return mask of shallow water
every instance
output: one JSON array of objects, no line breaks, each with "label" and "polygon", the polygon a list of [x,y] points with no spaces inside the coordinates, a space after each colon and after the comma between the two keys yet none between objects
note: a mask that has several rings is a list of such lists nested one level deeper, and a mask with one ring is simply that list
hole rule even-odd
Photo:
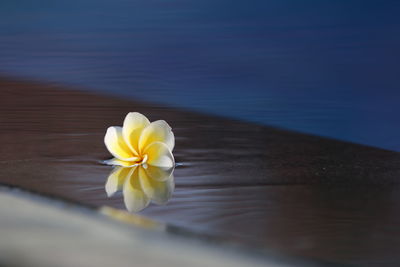
[{"label": "shallow water", "polygon": [[229,0],[175,1],[115,0],[111,1],[79,0],[48,2],[39,5],[29,1],[2,0],[0,4],[0,71],[9,74],[84,86],[87,89],[163,103],[300,131],[400,151],[399,83],[400,7],[397,1],[318,1],[271,0],[246,2]]},{"label": "shallow water", "polygon": [[147,115],[151,121],[162,118],[169,122],[173,128],[176,138],[175,159],[179,163],[174,172],[175,191],[167,205],[150,205],[139,213],[154,219],[187,229],[192,232],[201,233],[290,256],[297,256],[323,260],[328,262],[366,264],[378,266],[394,264],[399,261],[400,237],[398,227],[400,223],[400,157],[399,153],[289,132],[266,127],[178,110],[140,102],[121,100],[56,88],[42,84],[32,84],[1,80],[2,95],[0,102],[1,119],[0,138],[2,144],[0,183],[14,186],[94,207],[109,206],[125,210],[122,194],[107,198],[105,184],[112,167],[103,165],[100,161],[110,157],[103,144],[105,129],[111,125],[120,125],[127,112],[135,110]]}]

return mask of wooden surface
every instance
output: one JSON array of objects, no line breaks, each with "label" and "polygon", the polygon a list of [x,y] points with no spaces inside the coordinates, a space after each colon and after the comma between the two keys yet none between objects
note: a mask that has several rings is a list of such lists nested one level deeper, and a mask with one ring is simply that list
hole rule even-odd
[{"label": "wooden surface", "polygon": [[0,81],[0,140],[2,144],[0,183],[94,207],[109,206],[125,210],[121,195],[108,199],[105,193],[104,185],[111,168],[98,162],[110,157],[103,144],[103,137],[107,126],[121,125],[124,117],[129,111],[138,111],[148,116],[151,121],[164,118],[172,127],[176,137],[175,158],[179,164],[175,170],[175,191],[171,200],[166,206],[152,205],[140,213],[156,220],[194,232],[293,257],[322,260],[339,263],[381,265],[394,265],[400,261],[400,236],[397,229],[400,224],[400,198],[399,189],[400,167],[400,153],[281,130],[273,128],[185,111],[137,101],[124,100],[66,89],[59,86],[4,79]]}]

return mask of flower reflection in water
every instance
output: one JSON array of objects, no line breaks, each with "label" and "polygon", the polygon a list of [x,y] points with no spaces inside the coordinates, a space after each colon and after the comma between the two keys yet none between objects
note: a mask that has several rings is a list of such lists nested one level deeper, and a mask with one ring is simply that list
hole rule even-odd
[{"label": "flower reflection in water", "polygon": [[151,201],[158,205],[166,204],[171,197],[172,193],[174,190],[174,178],[173,174],[174,168],[167,168],[154,166],[146,164],[129,167],[115,166],[108,178],[105,187],[108,197],[113,196],[117,191],[122,190],[125,205],[128,211],[133,212],[137,212],[147,207]]}]

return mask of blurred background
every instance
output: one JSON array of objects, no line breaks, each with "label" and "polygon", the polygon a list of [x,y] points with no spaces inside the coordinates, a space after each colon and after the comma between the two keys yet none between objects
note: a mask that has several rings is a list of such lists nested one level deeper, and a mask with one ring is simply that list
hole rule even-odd
[{"label": "blurred background", "polygon": [[260,1],[210,0],[164,1],[160,0],[86,0],[52,1],[2,0],[0,4],[0,74],[77,86],[103,93],[123,96],[225,116],[392,150],[400,151],[400,91],[400,1],[361,1],[264,0]]}]

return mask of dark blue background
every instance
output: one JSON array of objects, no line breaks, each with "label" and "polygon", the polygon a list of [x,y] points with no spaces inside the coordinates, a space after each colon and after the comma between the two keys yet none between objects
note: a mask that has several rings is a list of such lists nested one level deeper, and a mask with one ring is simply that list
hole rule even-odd
[{"label": "dark blue background", "polygon": [[92,90],[138,98],[281,127],[324,136],[400,151],[400,77],[400,1],[317,1],[277,0],[271,1],[195,0],[177,1],[147,0],[114,0],[26,1],[2,0],[0,4],[0,73],[85,86]]}]

